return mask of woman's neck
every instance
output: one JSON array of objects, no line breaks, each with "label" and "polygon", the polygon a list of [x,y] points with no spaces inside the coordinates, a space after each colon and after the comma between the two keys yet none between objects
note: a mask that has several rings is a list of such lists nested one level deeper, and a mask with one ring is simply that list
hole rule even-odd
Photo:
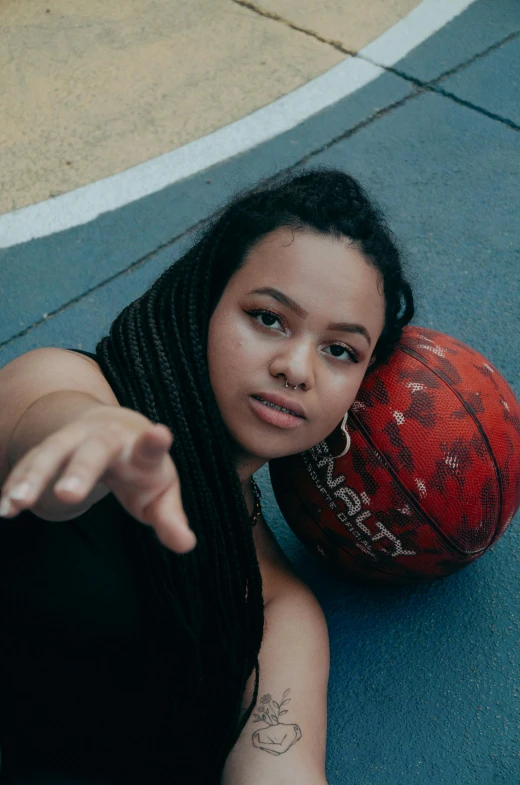
[{"label": "woman's neck", "polygon": [[252,514],[253,512],[255,501],[255,496],[251,482],[251,477],[267,462],[265,459],[249,457],[248,460],[238,461],[237,464],[237,471],[241,484],[243,494],[249,513]]},{"label": "woman's neck", "polygon": [[244,498],[249,514],[252,515],[253,513],[255,502],[255,497],[252,486],[251,479],[250,477],[244,482],[243,480],[241,483]]}]

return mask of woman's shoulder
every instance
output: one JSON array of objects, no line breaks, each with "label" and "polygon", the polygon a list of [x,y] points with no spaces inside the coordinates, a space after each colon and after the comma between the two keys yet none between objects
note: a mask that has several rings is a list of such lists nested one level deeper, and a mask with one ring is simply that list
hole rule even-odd
[{"label": "woman's shoulder", "polygon": [[97,361],[97,356],[95,353],[84,350],[78,349],[73,349],[66,346],[65,351],[73,352],[77,354],[81,354],[89,358],[92,363],[101,371],[100,367]]},{"label": "woman's shoulder", "polygon": [[103,398],[103,402],[112,405],[117,405],[118,403],[117,399],[97,360],[97,356],[95,353],[85,350],[65,347],[62,351],[76,355],[79,354],[83,356],[88,364],[95,368],[102,380],[102,381],[106,394]]}]

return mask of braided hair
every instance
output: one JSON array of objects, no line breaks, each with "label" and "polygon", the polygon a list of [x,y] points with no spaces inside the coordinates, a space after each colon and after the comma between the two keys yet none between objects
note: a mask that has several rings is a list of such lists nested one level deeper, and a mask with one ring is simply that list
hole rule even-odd
[{"label": "braided hair", "polygon": [[[344,172],[321,168],[263,184],[236,197],[200,235],[191,249],[160,276],[147,292],[122,310],[96,348],[98,362],[121,405],[142,413],[154,423],[165,423],[175,436],[170,452],[179,475],[183,506],[197,538],[197,548],[183,555],[172,552],[162,545],[150,527],[138,526],[140,545],[156,599],[171,615],[172,624],[185,633],[184,643],[189,674],[183,685],[192,705],[198,705],[198,723],[208,721],[206,739],[213,739],[213,767],[219,772],[258,700],[259,672],[258,658],[265,624],[261,577],[249,516],[234,461],[231,438],[222,419],[209,379],[207,352],[209,321],[229,279],[247,260],[248,251],[267,234],[282,226],[349,238],[381,273],[386,303],[386,323],[375,350],[377,364],[387,358],[413,314],[412,292],[402,273],[399,252],[379,210],[371,202],[357,181]],[[252,702],[242,715],[241,705],[246,682],[255,669],[255,683]],[[209,703],[219,706],[219,730],[209,726]]]}]

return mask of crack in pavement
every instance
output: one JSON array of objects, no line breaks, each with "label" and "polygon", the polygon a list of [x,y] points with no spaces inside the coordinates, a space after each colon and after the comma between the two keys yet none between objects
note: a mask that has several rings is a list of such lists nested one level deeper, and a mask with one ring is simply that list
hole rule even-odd
[{"label": "crack in pavement", "polygon": [[39,319],[14,335],[3,341],[0,341],[0,350],[6,347],[14,341],[24,336],[45,322],[59,315],[72,306],[80,302],[96,291],[111,283],[115,280],[128,273],[132,272],[150,260],[157,254],[172,245],[188,236],[191,232],[195,232],[207,222],[212,220],[218,212],[209,217],[201,220],[189,227],[178,235],[162,244],[158,246],[152,251],[133,262],[125,268],[103,280],[60,306],[54,310],[44,314],[41,319]]},{"label": "crack in pavement", "polygon": [[504,124],[515,130],[520,130],[520,126],[509,119],[491,112],[478,105],[460,98],[452,93],[439,87],[438,83],[466,68],[477,60],[482,58],[520,35],[520,31],[513,32],[500,41],[473,56],[466,61],[443,73],[435,79],[425,82],[397,68],[379,63],[375,60],[365,56],[358,51],[350,50],[343,46],[341,42],[325,38],[314,31],[296,24],[278,14],[265,10],[250,0],[230,0],[236,4],[248,9],[259,15],[281,23],[297,31],[314,38],[318,41],[330,46],[348,56],[356,57],[380,68],[396,76],[409,82],[425,91],[435,92],[466,107]]},{"label": "crack in pavement", "polygon": [[385,66],[359,54],[356,56],[374,65],[378,66],[426,91],[434,92],[441,95],[490,118],[498,121],[516,130],[520,130],[520,126],[508,118],[491,112],[478,105],[461,98],[447,90],[439,86],[440,82],[464,70],[475,62],[513,40],[520,35],[520,31],[515,31],[500,41],[491,45],[481,52],[474,55],[466,61],[444,72],[435,79],[427,82],[422,81],[399,69],[391,66]]},{"label": "crack in pavement", "polygon": [[507,36],[494,44],[492,44],[481,52],[477,53],[466,61],[444,72],[431,83],[437,82],[457,73],[478,60],[483,58],[493,51],[497,50],[503,45],[510,42],[520,35],[520,30],[517,30]]},{"label": "crack in pavement", "polygon": [[507,118],[492,112],[461,98],[450,92],[441,88],[425,86],[425,90],[429,90],[452,100],[455,102],[489,118],[499,122],[514,130],[520,130],[520,126],[513,121]]},{"label": "crack in pavement", "polygon": [[314,31],[296,24],[276,13],[264,9],[249,0],[231,0],[231,2],[250,10],[263,17],[280,22],[292,29],[314,38],[320,42],[329,45],[344,54],[348,55],[355,56],[357,52],[346,49],[339,41],[335,41],[321,36]]}]

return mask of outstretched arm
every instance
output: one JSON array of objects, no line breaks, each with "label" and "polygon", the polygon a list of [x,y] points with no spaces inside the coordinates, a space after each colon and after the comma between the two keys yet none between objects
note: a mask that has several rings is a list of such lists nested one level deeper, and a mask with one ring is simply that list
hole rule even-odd
[{"label": "outstretched arm", "polygon": [[[312,591],[302,582],[295,578],[288,579],[265,608],[266,627],[259,657],[260,672],[258,702],[226,762],[221,779],[221,785],[293,785],[327,785],[325,770],[327,715],[327,693],[330,658],[328,631],[324,614]],[[255,676],[254,670],[244,692],[243,708],[248,707],[253,695]]]}]

